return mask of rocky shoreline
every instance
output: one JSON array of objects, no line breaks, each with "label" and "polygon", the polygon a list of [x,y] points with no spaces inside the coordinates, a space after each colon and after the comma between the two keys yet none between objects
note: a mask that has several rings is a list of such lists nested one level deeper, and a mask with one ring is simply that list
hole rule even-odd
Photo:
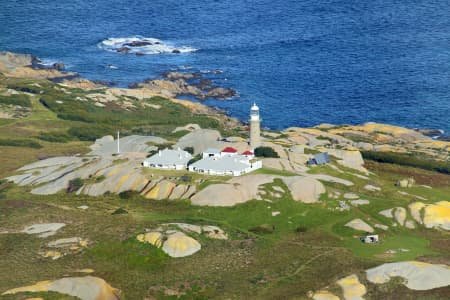
[{"label": "rocky shoreline", "polygon": [[[176,97],[183,96],[187,96],[202,100],[210,98],[226,100],[237,96],[237,91],[231,88],[222,87],[215,84],[212,79],[206,78],[204,74],[197,72],[188,72],[172,71],[161,74],[162,79],[148,79],[141,82],[131,83],[127,89],[123,88],[115,88],[111,86],[114,84],[102,81],[93,81],[80,77],[79,74],[72,72],[66,72],[64,64],[60,62],[55,63],[50,66],[45,66],[39,58],[29,54],[19,54],[5,51],[0,53],[0,73],[7,77],[38,79],[46,79],[73,88],[80,88],[84,90],[93,90],[102,89],[106,91],[106,94],[113,94],[120,97],[122,95],[131,96],[139,98],[159,95],[188,107],[195,113],[205,114],[218,116],[231,122],[234,126],[238,124],[243,125],[241,120],[227,116],[225,112],[219,109],[188,100],[177,99]],[[446,142],[450,141],[450,137],[442,129],[424,128],[415,128],[406,130],[414,131],[433,140]],[[217,74],[223,72],[219,70],[214,70],[211,74]],[[315,128],[322,128],[328,124],[320,124]],[[330,125],[334,128],[338,125]],[[359,134],[357,131],[356,137],[357,139]],[[353,127],[351,125],[342,127]]]}]

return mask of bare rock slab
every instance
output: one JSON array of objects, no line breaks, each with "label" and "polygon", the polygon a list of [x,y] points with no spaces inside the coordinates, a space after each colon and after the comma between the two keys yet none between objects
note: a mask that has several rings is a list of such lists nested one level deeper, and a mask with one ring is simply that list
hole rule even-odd
[{"label": "bare rock slab", "polygon": [[162,250],[170,256],[173,257],[184,257],[189,256],[197,252],[202,248],[199,242],[181,232],[176,232],[169,235],[163,245]]},{"label": "bare rock slab", "polygon": [[359,231],[369,232],[370,233],[374,232],[374,229],[368,224],[362,220],[358,218],[357,218],[344,225],[347,227],[349,227]]},{"label": "bare rock slab", "polygon": [[345,300],[364,300],[363,295],[365,295],[367,291],[365,285],[361,284],[357,276],[358,275],[353,274],[353,275],[348,276],[341,279],[337,281],[337,283],[342,289],[344,297]]},{"label": "bare rock slab", "polygon": [[55,234],[60,229],[66,225],[65,223],[44,223],[42,224],[34,224],[25,228],[22,232],[29,234],[36,234],[40,237],[43,238],[51,236]]},{"label": "bare rock slab", "polygon": [[393,277],[401,277],[406,279],[405,285],[410,289],[415,290],[428,290],[441,287],[450,286],[450,268],[446,265],[438,265],[415,261],[408,261],[406,262],[387,263],[377,267],[366,270],[367,278],[371,283],[382,284],[388,282]]},{"label": "bare rock slab", "polygon": [[24,292],[48,292],[50,291],[68,295],[80,298],[82,300],[119,300],[119,290],[113,288],[104,280],[100,278],[91,276],[87,276],[83,277],[70,277],[59,279],[52,281],[41,281],[33,285],[12,289],[5,292],[2,295],[14,294]]}]

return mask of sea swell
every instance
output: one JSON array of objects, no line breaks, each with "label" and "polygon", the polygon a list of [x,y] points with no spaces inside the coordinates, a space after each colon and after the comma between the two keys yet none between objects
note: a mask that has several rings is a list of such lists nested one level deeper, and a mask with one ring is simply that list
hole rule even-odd
[{"label": "sea swell", "polygon": [[128,53],[140,55],[168,54],[171,53],[177,54],[180,53],[188,53],[197,51],[198,49],[188,46],[177,46],[169,42],[166,42],[159,39],[146,37],[134,36],[132,37],[122,37],[116,38],[112,37],[104,40],[99,43],[98,46],[101,49],[112,52],[124,53]]}]

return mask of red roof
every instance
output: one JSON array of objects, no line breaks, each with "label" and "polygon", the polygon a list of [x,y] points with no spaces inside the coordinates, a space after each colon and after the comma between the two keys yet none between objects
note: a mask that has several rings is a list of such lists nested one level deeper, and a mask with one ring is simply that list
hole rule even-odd
[{"label": "red roof", "polygon": [[253,155],[254,153],[248,150],[244,152],[243,151],[242,155]]},{"label": "red roof", "polygon": [[238,152],[235,148],[229,147],[224,148],[221,152],[230,153],[236,153]]}]

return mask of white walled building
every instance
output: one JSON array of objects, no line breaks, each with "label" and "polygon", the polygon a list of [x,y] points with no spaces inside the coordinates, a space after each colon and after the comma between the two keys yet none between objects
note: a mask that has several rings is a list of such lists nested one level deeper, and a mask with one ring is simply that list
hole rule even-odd
[{"label": "white walled building", "polygon": [[227,155],[219,157],[206,157],[190,165],[189,166],[189,171],[203,174],[212,175],[224,175],[239,176],[253,171],[262,167],[262,162],[258,160],[239,154],[233,155]]},{"label": "white walled building", "polygon": [[165,169],[186,170],[188,162],[192,159],[192,155],[186,151],[179,149],[175,150],[167,149],[157,151],[159,152],[143,161],[143,166],[148,167],[161,169]]}]

